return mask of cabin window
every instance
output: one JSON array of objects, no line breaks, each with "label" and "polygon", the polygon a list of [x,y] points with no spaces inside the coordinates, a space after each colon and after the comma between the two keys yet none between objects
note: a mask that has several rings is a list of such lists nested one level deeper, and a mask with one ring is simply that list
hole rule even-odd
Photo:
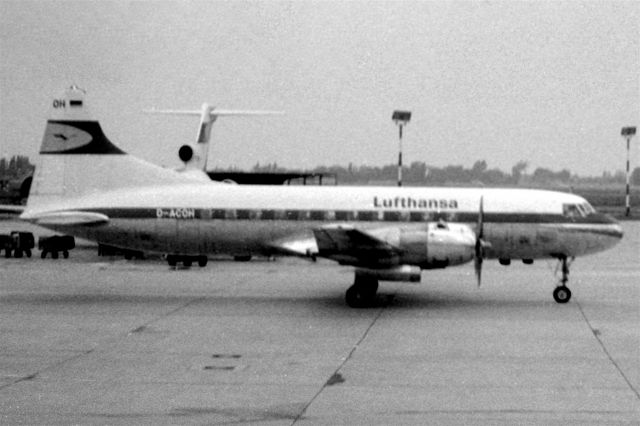
[{"label": "cabin window", "polygon": [[401,220],[401,216],[400,212],[396,211],[386,211],[383,213],[383,217],[384,221],[387,221],[396,222]]},{"label": "cabin window", "polygon": [[412,222],[422,222],[427,220],[426,214],[423,212],[410,212],[409,215],[409,220]]},{"label": "cabin window", "polygon": [[309,216],[311,220],[319,221],[323,221],[325,217],[324,211],[321,211],[315,210],[310,212]]},{"label": "cabin window", "polygon": [[358,220],[363,221],[373,221],[378,219],[377,216],[377,212],[371,211],[358,211],[357,216],[358,214]]},{"label": "cabin window", "polygon": [[298,220],[300,215],[299,214],[300,212],[296,210],[287,210],[286,213],[286,219],[289,220]]},{"label": "cabin window", "polygon": [[211,211],[211,218],[214,219],[226,219],[225,210],[221,209],[214,209],[212,210]]},{"label": "cabin window", "polygon": [[353,213],[350,211],[336,211],[335,214],[335,220],[340,221],[346,221],[353,220]]},{"label": "cabin window", "polygon": [[251,214],[250,210],[239,209],[236,213],[236,218],[239,219],[251,219]]},{"label": "cabin window", "polygon": [[275,211],[273,210],[262,210],[261,215],[261,219],[264,220],[271,220],[275,219]]}]

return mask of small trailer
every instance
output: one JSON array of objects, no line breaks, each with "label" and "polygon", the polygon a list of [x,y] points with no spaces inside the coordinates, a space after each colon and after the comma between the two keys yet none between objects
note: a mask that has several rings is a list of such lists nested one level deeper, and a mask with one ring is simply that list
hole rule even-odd
[{"label": "small trailer", "polygon": [[38,249],[41,250],[41,257],[42,259],[46,258],[47,254],[51,253],[52,259],[58,259],[60,251],[65,259],[69,257],[69,251],[75,248],[75,237],[68,235],[53,235],[55,236],[44,237],[40,237],[38,241]]},{"label": "small trailer", "polygon": [[31,257],[34,246],[34,236],[31,232],[13,231],[8,235],[6,234],[0,235],[0,251],[5,250],[5,257],[9,259],[12,255],[16,258],[21,258],[25,255]]}]

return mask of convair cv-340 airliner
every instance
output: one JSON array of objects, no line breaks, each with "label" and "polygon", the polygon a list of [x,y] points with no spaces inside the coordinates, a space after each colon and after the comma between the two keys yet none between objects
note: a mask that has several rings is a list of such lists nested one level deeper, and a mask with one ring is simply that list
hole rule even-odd
[{"label": "convair cv-340 airliner", "polygon": [[74,87],[53,102],[52,113],[46,127],[27,205],[21,218],[41,226],[116,247],[165,254],[170,264],[196,261],[203,266],[210,254],[242,254],[287,255],[330,259],[355,268],[355,282],[346,292],[347,304],[354,307],[368,306],[374,301],[379,281],[420,281],[422,270],[474,263],[479,285],[483,259],[499,259],[504,265],[517,258],[530,264],[534,259],[555,258],[560,262],[562,276],[553,294],[558,303],[568,302],[572,294],[567,286],[570,262],[574,257],[602,251],[615,245],[622,237],[622,228],[612,219],[596,212],[586,200],[573,194],[526,189],[266,186],[232,185],[213,182],[151,164],[127,154],[105,136],[98,121],[90,118],[82,91]]}]

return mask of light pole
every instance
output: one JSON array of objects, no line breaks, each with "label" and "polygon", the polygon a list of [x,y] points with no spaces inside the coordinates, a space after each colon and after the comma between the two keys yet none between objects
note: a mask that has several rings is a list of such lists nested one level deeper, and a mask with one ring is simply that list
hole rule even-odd
[{"label": "light pole", "polygon": [[399,144],[398,167],[398,187],[402,186],[402,146],[403,126],[409,122],[411,118],[411,111],[405,111],[395,110],[392,115],[392,119],[399,127]]},{"label": "light pole", "polygon": [[626,184],[625,207],[625,215],[626,217],[630,216],[630,142],[631,138],[635,135],[636,131],[636,127],[623,127],[621,133],[621,134],[626,140],[627,155],[626,162]]}]

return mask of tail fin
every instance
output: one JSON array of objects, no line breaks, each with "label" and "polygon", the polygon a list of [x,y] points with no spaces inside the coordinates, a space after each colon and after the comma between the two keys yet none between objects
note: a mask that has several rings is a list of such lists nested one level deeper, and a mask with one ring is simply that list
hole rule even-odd
[{"label": "tail fin", "polygon": [[196,148],[195,150],[189,146],[187,152],[190,154],[185,157],[180,156],[185,163],[185,170],[199,169],[206,172],[210,140],[212,127],[218,117],[237,116],[251,116],[282,115],[283,111],[247,110],[230,110],[216,109],[207,103],[203,103],[200,110],[166,110],[150,109],[145,112],[163,114],[200,116],[200,123],[196,140]]},{"label": "tail fin", "polygon": [[109,140],[104,134],[98,121],[91,118],[85,99],[85,92],[73,85],[60,97],[53,100],[52,109],[45,131],[26,208],[31,209],[87,194],[128,187],[168,184],[190,181],[188,177],[141,160],[129,155]]}]

